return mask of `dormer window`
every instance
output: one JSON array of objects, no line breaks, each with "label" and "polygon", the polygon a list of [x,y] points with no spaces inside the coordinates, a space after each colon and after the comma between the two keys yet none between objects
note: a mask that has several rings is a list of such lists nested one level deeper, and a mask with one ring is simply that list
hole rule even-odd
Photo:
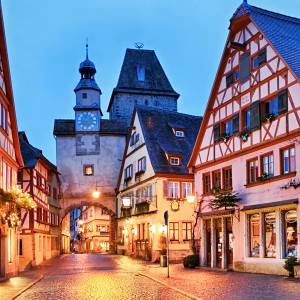
[{"label": "dormer window", "polygon": [[178,137],[184,137],[185,135],[183,130],[175,130],[175,136]]},{"label": "dormer window", "polygon": [[171,165],[176,165],[176,166],[180,165],[180,158],[178,157],[170,157],[170,161],[169,159]]},{"label": "dormer window", "polygon": [[144,82],[145,80],[145,67],[142,65],[138,65],[137,68],[137,77],[138,81],[140,81]]}]

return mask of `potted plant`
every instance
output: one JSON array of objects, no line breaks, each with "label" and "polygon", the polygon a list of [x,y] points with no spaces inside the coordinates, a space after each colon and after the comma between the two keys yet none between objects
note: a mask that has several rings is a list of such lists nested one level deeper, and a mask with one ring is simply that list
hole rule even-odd
[{"label": "potted plant", "polygon": [[227,134],[225,133],[221,135],[220,138],[225,144],[229,139],[231,137]]},{"label": "potted plant", "polygon": [[264,123],[268,122],[266,123],[269,123],[275,120],[276,117],[275,116],[273,113],[269,113],[262,117],[262,122]]},{"label": "potted plant", "polygon": [[264,172],[261,176],[257,177],[257,181],[260,182],[262,182],[268,179],[269,177],[269,175],[265,173]]},{"label": "potted plant", "polygon": [[294,270],[294,266],[300,265],[299,264],[296,257],[295,256],[291,256],[289,257],[285,260],[285,264],[284,264],[283,268],[288,271],[289,275],[289,278],[293,278],[295,274]]},{"label": "potted plant", "polygon": [[247,130],[243,130],[243,131],[239,133],[239,137],[241,138],[243,142],[246,142],[248,140],[249,134],[250,134],[248,130],[246,129]]},{"label": "potted plant", "polygon": [[195,254],[193,255],[189,255],[184,258],[183,263],[184,267],[187,268],[194,268],[200,265],[199,260],[199,255]]}]

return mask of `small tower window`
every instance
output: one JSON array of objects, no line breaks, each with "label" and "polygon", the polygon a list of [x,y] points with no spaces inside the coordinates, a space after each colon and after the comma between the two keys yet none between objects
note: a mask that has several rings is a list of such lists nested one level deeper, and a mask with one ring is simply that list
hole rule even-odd
[{"label": "small tower window", "polygon": [[137,77],[138,81],[145,81],[145,67],[142,65],[138,65],[137,68]]},{"label": "small tower window", "polygon": [[84,164],[83,169],[84,176],[93,176],[94,174],[94,165],[85,165]]},{"label": "small tower window", "polygon": [[82,93],[82,99],[87,99],[87,93]]}]

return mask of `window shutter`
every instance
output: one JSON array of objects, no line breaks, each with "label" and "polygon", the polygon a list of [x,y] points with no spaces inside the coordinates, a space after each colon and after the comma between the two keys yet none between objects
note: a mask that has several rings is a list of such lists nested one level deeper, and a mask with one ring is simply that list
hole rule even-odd
[{"label": "window shutter", "polygon": [[288,95],[287,90],[282,91],[284,92],[279,93],[278,98],[278,110],[279,114],[281,114],[287,112],[288,108]]},{"label": "window shutter", "polygon": [[238,133],[239,131],[239,114],[235,114],[232,119],[232,128],[233,134]]},{"label": "window shutter", "polygon": [[218,142],[220,138],[220,123],[216,124],[214,126],[214,142]]},{"label": "window shutter", "polygon": [[245,53],[240,56],[240,62],[239,66],[240,70],[240,80],[243,84],[245,82],[249,79],[250,73],[250,55],[249,53]]},{"label": "window shutter", "polygon": [[168,198],[168,182],[166,179],[163,183],[163,189],[164,197],[167,198]]},{"label": "window shutter", "polygon": [[253,102],[250,108],[250,130],[252,131],[258,129],[259,129],[260,125],[260,101]]}]

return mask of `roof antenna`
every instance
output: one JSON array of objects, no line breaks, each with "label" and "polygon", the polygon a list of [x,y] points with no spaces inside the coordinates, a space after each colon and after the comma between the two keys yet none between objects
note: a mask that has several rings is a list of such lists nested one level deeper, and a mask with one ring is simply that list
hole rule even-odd
[{"label": "roof antenna", "polygon": [[85,45],[86,49],[86,59],[88,59],[88,38],[86,38],[86,47]]},{"label": "roof antenna", "polygon": [[145,45],[141,42],[137,42],[133,45],[135,45],[135,48],[139,49],[139,50],[143,48],[144,46]]}]

